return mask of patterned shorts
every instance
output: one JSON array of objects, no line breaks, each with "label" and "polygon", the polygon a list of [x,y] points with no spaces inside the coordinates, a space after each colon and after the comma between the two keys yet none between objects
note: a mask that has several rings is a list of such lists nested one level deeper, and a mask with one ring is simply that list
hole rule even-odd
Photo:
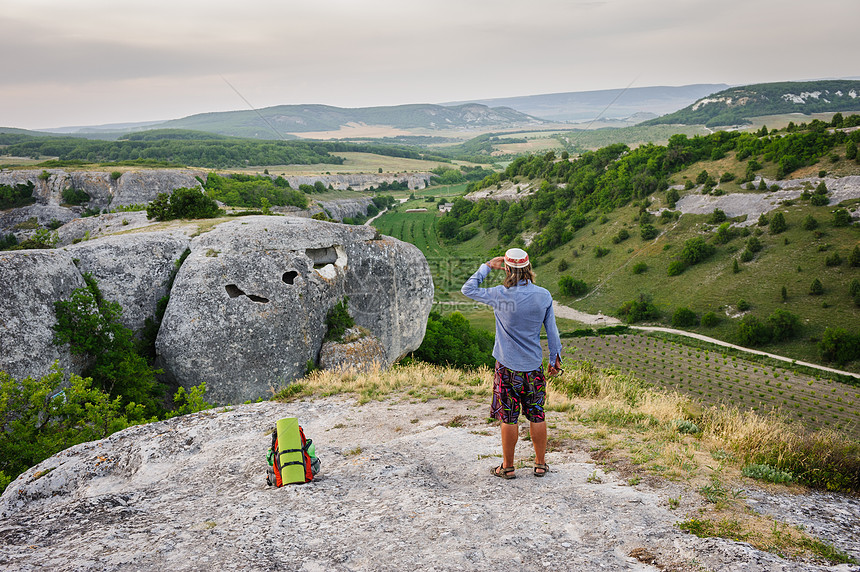
[{"label": "patterned shorts", "polygon": [[491,417],[508,424],[516,424],[521,410],[529,421],[539,423],[545,420],[544,408],[545,394],[545,378],[541,369],[528,372],[513,371],[496,362],[494,382],[493,398],[491,408]]}]

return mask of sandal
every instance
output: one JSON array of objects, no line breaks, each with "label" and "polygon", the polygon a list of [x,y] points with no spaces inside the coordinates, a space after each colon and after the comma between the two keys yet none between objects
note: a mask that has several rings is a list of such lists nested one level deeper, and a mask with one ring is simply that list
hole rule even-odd
[{"label": "sandal", "polygon": [[[533,473],[535,477],[544,477],[550,470],[548,464],[541,464],[535,463]],[[537,471],[542,470],[542,473]]]},{"label": "sandal", "polygon": [[516,467],[504,467],[501,465],[491,469],[491,474],[497,477],[505,479],[513,479],[517,477],[514,473]]}]

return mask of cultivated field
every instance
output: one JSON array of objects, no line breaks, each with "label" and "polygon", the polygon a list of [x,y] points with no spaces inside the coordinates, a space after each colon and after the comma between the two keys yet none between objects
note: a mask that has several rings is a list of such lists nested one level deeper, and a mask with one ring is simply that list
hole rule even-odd
[{"label": "cultivated field", "polygon": [[795,372],[789,369],[764,365],[716,351],[696,348],[670,341],[644,335],[621,335],[563,339],[565,358],[590,362],[600,368],[613,368],[649,383],[686,394],[708,405],[732,405],[761,412],[774,410],[813,429],[825,427],[843,431],[860,439],[860,387]]}]

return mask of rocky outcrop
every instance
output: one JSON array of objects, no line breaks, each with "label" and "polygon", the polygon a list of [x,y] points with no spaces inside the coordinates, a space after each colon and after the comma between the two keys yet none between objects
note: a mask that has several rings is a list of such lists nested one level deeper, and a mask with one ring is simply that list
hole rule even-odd
[{"label": "rocky outcrop", "polygon": [[80,271],[90,273],[96,280],[105,299],[119,303],[123,309],[122,323],[136,332],[143,328],[145,319],[155,316],[158,300],[169,293],[168,282],[175,269],[174,264],[190,244],[190,239],[183,234],[161,233],[146,233],[112,236],[73,245],[65,249],[71,255]]},{"label": "rocky outcrop", "polygon": [[367,213],[367,207],[373,202],[368,196],[354,199],[338,199],[327,201],[321,201],[309,208],[310,215],[324,212],[329,217],[334,220],[341,221],[345,218],[349,218],[359,216],[365,216]]},{"label": "rocky outcrop", "polygon": [[177,276],[156,343],[162,366],[176,382],[188,388],[206,381],[209,401],[230,404],[269,395],[270,391],[304,375],[309,361],[316,364],[325,331],[325,317],[329,310],[346,295],[356,324],[365,327],[384,345],[386,366],[420,345],[433,297],[432,279],[426,260],[416,247],[387,237],[378,237],[374,228],[342,225],[300,218],[254,216],[224,223],[191,241],[191,252]]},{"label": "rocky outcrop", "polygon": [[12,233],[20,238],[29,234],[32,229],[47,227],[55,222],[65,225],[80,215],[72,209],[55,205],[34,204],[27,206],[0,212],[0,233]]},{"label": "rocky outcrop", "polygon": [[155,198],[159,193],[168,192],[181,187],[197,188],[201,186],[196,177],[206,177],[206,172],[183,169],[153,169],[125,172],[118,179],[114,179],[110,173],[97,171],[75,171],[69,172],[59,169],[45,170],[0,170],[0,185],[14,186],[21,183],[34,182],[34,195],[40,205],[61,205],[63,201],[62,192],[69,188],[86,192],[91,198],[85,203],[88,208],[100,210],[135,204],[146,204]]},{"label": "rocky outcrop", "polygon": [[125,232],[146,227],[152,225],[152,221],[148,220],[145,211],[111,213],[88,217],[76,218],[61,227],[57,230],[58,240],[58,246],[65,246],[80,241],[87,240],[114,233]]},{"label": "rocky outcrop", "polygon": [[320,180],[327,188],[330,186],[337,190],[345,190],[350,188],[354,190],[366,190],[372,186],[377,187],[384,182],[390,184],[395,182],[406,183],[410,190],[416,190],[426,188],[433,174],[428,172],[420,172],[416,173],[386,174],[367,174],[363,173],[303,176],[295,175],[283,177],[290,183],[292,188],[298,189],[301,184],[311,185]]},{"label": "rocky outcrop", "polygon": [[144,205],[156,198],[159,193],[169,193],[178,188],[201,188],[202,186],[196,177],[206,178],[206,173],[201,171],[170,169],[168,170],[152,170],[130,171],[123,174],[118,181],[114,197],[111,203],[111,207],[126,206],[136,204]]},{"label": "rocky outcrop", "polygon": [[73,358],[66,347],[59,348],[52,343],[53,335],[52,327],[56,321],[54,302],[68,297],[74,289],[85,286],[83,279],[74,264],[72,254],[59,250],[24,250],[20,251],[0,252],[0,370],[18,379],[28,376],[38,377],[47,373],[55,360],[59,360],[59,365],[67,371],[79,371],[80,363]]},{"label": "rocky outcrop", "polygon": [[345,333],[342,341],[328,341],[323,344],[320,352],[319,363],[321,369],[328,370],[351,370],[361,372],[367,372],[379,367],[387,362],[386,350],[377,339],[361,328],[350,328]]},{"label": "rocky outcrop", "polygon": [[[857,566],[791,560],[753,548],[750,544],[719,538],[700,538],[679,529],[677,522],[695,517],[707,506],[690,487],[647,477],[634,486],[629,473],[608,470],[589,455],[590,440],[559,439],[546,456],[553,471],[542,480],[528,476],[529,466],[517,470],[518,478],[507,482],[490,476],[487,469],[500,461],[498,430],[486,430],[487,401],[399,398],[356,405],[353,399],[329,397],[287,404],[263,402],[198,413],[121,431],[104,440],[78,445],[44,460],[11,483],[0,499],[0,568],[24,572],[40,570],[163,571],[234,570],[358,571],[505,570],[562,570],[805,572],[848,572]],[[323,463],[321,472],[312,483],[275,489],[265,486],[265,456],[273,424],[282,417],[297,417]],[[857,500],[845,496],[840,504],[794,490],[781,496],[803,520],[788,520],[858,558]],[[531,442],[520,439],[514,456],[525,461],[531,454]],[[844,515],[843,525],[828,535],[834,509]],[[565,413],[547,412],[550,426]],[[764,513],[769,503],[759,503],[754,507]],[[524,508],[512,518],[511,505]]]}]

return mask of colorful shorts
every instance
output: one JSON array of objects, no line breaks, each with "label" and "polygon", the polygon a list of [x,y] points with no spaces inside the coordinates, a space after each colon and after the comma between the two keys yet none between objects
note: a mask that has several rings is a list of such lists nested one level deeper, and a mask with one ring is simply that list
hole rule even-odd
[{"label": "colorful shorts", "polygon": [[539,423],[545,420],[544,408],[545,394],[545,378],[542,369],[526,372],[512,371],[496,361],[493,396],[491,408],[491,417],[508,424],[516,424],[521,410],[529,421]]}]

